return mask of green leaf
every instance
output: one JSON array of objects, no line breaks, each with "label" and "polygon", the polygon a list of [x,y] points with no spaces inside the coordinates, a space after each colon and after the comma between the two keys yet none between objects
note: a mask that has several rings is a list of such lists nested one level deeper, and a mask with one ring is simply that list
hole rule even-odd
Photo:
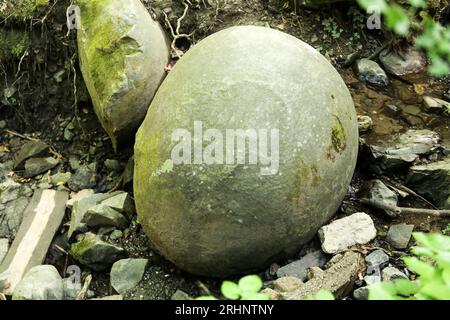
[{"label": "green leaf", "polygon": [[412,6],[416,8],[426,8],[427,6],[427,4],[425,0],[408,0],[408,3]]},{"label": "green leaf", "polygon": [[270,300],[269,296],[267,294],[261,293],[243,293],[242,296],[241,300]]},{"label": "green leaf", "polygon": [[251,292],[255,293],[259,292],[262,288],[263,287],[263,283],[259,276],[255,275],[249,275],[240,279],[239,283],[239,287],[242,292],[247,292],[247,293]]},{"label": "green leaf", "polygon": [[450,289],[450,268],[443,270],[442,275],[442,279],[445,284],[449,287],[449,291]]},{"label": "green leaf", "polygon": [[434,299],[439,300],[450,300],[450,290],[449,286],[435,282],[433,282],[425,285],[424,285],[420,291],[420,293],[424,294]]},{"label": "green leaf", "polygon": [[380,12],[385,12],[385,11],[388,7],[388,6],[385,0],[357,0],[358,4],[364,9],[375,8],[379,8]]},{"label": "green leaf", "polygon": [[434,76],[438,77],[442,77],[446,76],[450,74],[450,68],[447,62],[441,58],[437,57],[432,59],[432,63],[429,67],[428,69],[430,73]]},{"label": "green leaf", "polygon": [[398,294],[407,297],[411,296],[417,293],[419,289],[418,285],[414,282],[409,280],[403,279],[399,279],[394,282],[394,284],[395,288]]},{"label": "green leaf", "polygon": [[239,286],[235,283],[230,281],[225,281],[222,283],[221,290],[222,294],[228,299],[235,300],[239,299],[241,295],[241,290]]},{"label": "green leaf", "polygon": [[324,290],[323,289],[319,291],[316,296],[316,300],[335,300],[335,298],[333,294],[330,291]]},{"label": "green leaf", "polygon": [[422,277],[427,277],[429,278],[433,276],[434,272],[434,267],[429,264],[422,261],[415,257],[404,257],[403,259],[408,267],[410,269]]},{"label": "green leaf", "polygon": [[436,262],[441,269],[450,269],[450,252],[439,252],[436,256],[435,258]]},{"label": "green leaf", "polygon": [[198,297],[194,300],[216,300],[218,299],[212,296],[201,296],[199,297]]},{"label": "green leaf", "polygon": [[385,13],[386,19],[386,24],[388,28],[393,30],[399,35],[405,36],[408,34],[410,26],[410,21],[405,11],[401,6],[397,5],[393,5],[388,8]]},{"label": "green leaf", "polygon": [[383,282],[379,283],[377,283],[369,286],[369,300],[395,300],[397,299],[395,286],[391,283]]}]

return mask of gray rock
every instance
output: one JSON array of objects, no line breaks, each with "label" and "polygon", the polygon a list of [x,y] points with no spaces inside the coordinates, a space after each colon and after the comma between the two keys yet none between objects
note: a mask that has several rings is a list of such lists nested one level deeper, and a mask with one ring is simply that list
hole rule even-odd
[{"label": "gray rock", "polygon": [[101,200],[101,204],[108,206],[117,211],[124,214],[129,218],[133,216],[135,212],[134,203],[133,201],[127,192],[124,192],[118,191],[110,197],[102,201]]},{"label": "gray rock", "polygon": [[[363,192],[362,196],[367,199],[371,201],[375,201],[386,205],[393,206],[397,206],[398,202],[398,198],[397,194],[388,188],[381,180],[376,179],[370,181],[366,183],[365,188],[365,192]],[[387,214],[391,216],[395,216],[395,213],[387,210],[382,210]]]},{"label": "gray rock", "polygon": [[179,289],[177,289],[175,293],[172,295],[171,300],[177,301],[181,301],[194,300],[190,295],[183,291]]},{"label": "gray rock", "polygon": [[65,278],[63,279],[64,299],[67,300],[73,300],[76,298],[82,287],[82,285],[81,281],[73,281],[76,279],[69,278]]},{"label": "gray rock", "polygon": [[114,147],[122,141],[132,138],[145,116],[151,101],[165,75],[165,67],[169,60],[169,45],[164,32],[158,22],[154,21],[140,0],[132,0],[124,2],[120,0],[105,0],[100,4],[94,1],[86,0],[76,2],[80,8],[83,19],[77,33],[80,67],[95,109],[101,123],[111,138]]},{"label": "gray rock", "polygon": [[24,144],[20,150],[15,154],[13,168],[16,169],[21,169],[26,160],[30,158],[35,157],[41,156],[48,153],[49,147],[47,144],[40,140],[33,140]]},{"label": "gray rock", "polygon": [[365,259],[368,267],[368,272],[370,275],[375,268],[381,269],[382,268],[389,263],[389,257],[385,252],[383,249],[376,249],[368,255],[367,255]]},{"label": "gray rock", "polygon": [[360,212],[351,215],[347,217],[336,220],[329,224],[320,228],[318,233],[322,246],[322,250],[326,253],[333,254],[341,252],[354,245],[359,244],[366,244],[375,238],[377,233],[373,221],[368,214]]},{"label": "gray rock", "polygon": [[0,120],[0,129],[4,129],[5,128],[7,124],[5,120]]},{"label": "gray rock", "polygon": [[365,283],[369,286],[377,283],[381,282],[381,275],[376,274],[374,275],[366,275],[364,278]]},{"label": "gray rock", "polygon": [[[134,193],[139,220],[150,239],[167,258],[186,271],[197,274],[224,277],[266,267],[277,260],[291,256],[313,237],[315,231],[334,215],[346,192],[353,173],[358,147],[358,130],[354,105],[348,90],[339,74],[321,54],[300,40],[277,30],[254,26],[239,26],[222,30],[204,39],[183,56],[161,85],[136,136],[135,155]],[[171,138],[177,128],[186,128],[184,141],[191,141],[194,122],[201,118],[205,128],[220,128],[214,132],[225,136],[225,128],[267,128],[265,140],[276,127],[280,129],[280,167],[263,165],[264,159],[256,164],[249,164],[248,157],[244,164],[237,164],[236,153],[232,165],[227,165],[217,152],[218,165],[176,165],[170,156],[177,145]]]},{"label": "gray rock", "polygon": [[421,51],[413,47],[409,47],[406,51],[401,53],[401,55],[392,51],[385,50],[380,53],[379,58],[382,64],[386,71],[394,75],[399,76],[403,76],[411,74],[420,73],[426,70],[427,63],[426,59]]},{"label": "gray rock", "polygon": [[124,249],[116,245],[111,244],[104,241],[98,236],[91,233],[87,233],[82,235],[80,240],[70,246],[70,253],[73,258],[82,264],[87,266],[96,271],[101,271],[106,269],[115,262],[125,257],[126,253]]},{"label": "gray rock", "polygon": [[111,269],[110,275],[111,277],[111,285],[118,293],[123,295],[125,292],[133,288],[141,281],[148,263],[148,259],[123,259],[114,263]]},{"label": "gray rock", "polygon": [[14,238],[19,228],[23,218],[23,214],[30,201],[30,197],[22,197],[7,203],[6,205],[0,205],[0,237],[10,237]]},{"label": "gray rock", "polygon": [[427,129],[421,130],[415,130],[411,129],[392,140],[393,146],[384,147],[380,146],[369,146],[370,156],[369,162],[371,163],[372,169],[381,174],[387,171],[393,171],[404,168],[411,165],[420,155],[426,155],[437,149],[439,146],[440,136],[435,132]]},{"label": "gray rock", "polygon": [[22,280],[17,285],[13,295],[13,300],[62,300],[64,292],[62,279],[55,267],[50,265],[39,265],[41,266],[36,266],[30,269]]},{"label": "gray rock", "polygon": [[389,81],[387,76],[384,70],[375,62],[371,60],[367,59],[361,59],[356,61],[355,66],[355,72],[359,79],[366,82],[377,85],[383,86],[387,86]]},{"label": "gray rock", "polygon": [[129,223],[125,217],[121,213],[114,209],[108,206],[103,204],[99,204],[92,207],[88,209],[81,222],[86,224],[90,227],[106,227],[110,226],[119,228],[123,229],[127,227]]},{"label": "gray rock", "polygon": [[394,267],[387,267],[382,270],[382,280],[388,282],[392,282],[398,279],[408,279],[408,277],[402,272],[396,268]]},{"label": "gray rock", "polygon": [[92,164],[79,166],[75,173],[68,182],[68,186],[71,190],[78,191],[83,189],[87,189],[92,188],[96,186],[97,178],[97,163],[90,163]]},{"label": "gray rock", "polygon": [[106,159],[104,163],[106,168],[110,170],[117,171],[115,172],[119,172],[121,171],[121,167],[119,161],[114,159]]},{"label": "gray rock", "polygon": [[369,292],[368,286],[363,286],[365,287],[361,287],[355,290],[354,289],[353,296],[356,300],[368,300]]},{"label": "gray rock", "polygon": [[67,173],[57,173],[52,176],[51,175],[51,180],[54,185],[56,186],[60,186],[64,185],[70,180],[72,175],[70,172],[65,172]]},{"label": "gray rock", "polygon": [[414,227],[414,225],[408,225],[403,223],[401,224],[394,225],[390,227],[387,234],[386,239],[394,248],[399,249],[406,249],[410,240]]},{"label": "gray rock", "polygon": [[338,299],[346,296],[350,291],[358,275],[364,268],[364,260],[361,254],[356,252],[349,251],[345,253],[336,255],[328,264],[328,268],[324,270],[314,267],[310,273],[310,279],[294,291],[284,293],[280,293],[282,298],[288,300],[305,300],[312,296],[313,297],[321,290],[327,290],[332,292]]},{"label": "gray rock", "polygon": [[18,199],[22,197],[28,197],[32,195],[33,191],[28,185],[24,184],[17,183],[8,177],[5,181],[0,184],[0,204],[5,204],[11,201]]},{"label": "gray rock", "polygon": [[47,171],[52,169],[58,165],[60,161],[51,157],[46,157],[48,158],[33,158],[26,160],[25,164],[25,168],[24,177],[32,178],[33,177],[40,174],[47,172]]},{"label": "gray rock", "polygon": [[74,203],[82,199],[87,198],[93,195],[94,195],[95,191],[92,189],[83,189],[76,193],[73,193],[70,195],[71,197],[67,203],[67,207],[70,208],[72,208]]},{"label": "gray rock", "polygon": [[104,200],[114,196],[121,192],[116,192],[107,194],[109,193],[101,194],[103,193],[96,194],[86,197],[84,197],[79,200],[74,202],[73,204],[70,222],[70,226],[68,232],[68,237],[71,241],[77,234],[88,231],[88,226],[83,221],[85,215],[89,209],[99,204]]},{"label": "gray rock", "polygon": [[443,160],[425,165],[411,167],[408,173],[406,181],[407,186],[422,196],[433,202],[434,204],[443,209],[450,209],[450,157],[448,157]]},{"label": "gray rock", "polygon": [[5,238],[3,239],[4,238],[0,239],[0,265],[8,252],[9,246],[9,240]]},{"label": "gray rock", "polygon": [[305,256],[298,260],[290,263],[278,269],[277,274],[279,278],[287,276],[296,277],[302,280],[305,280],[307,276],[307,270],[312,267],[318,267],[322,268],[328,260],[327,256],[320,250],[308,253]]},{"label": "gray rock", "polygon": [[117,240],[123,237],[123,232],[120,230],[114,230],[110,235],[110,237],[109,235],[110,240]]}]

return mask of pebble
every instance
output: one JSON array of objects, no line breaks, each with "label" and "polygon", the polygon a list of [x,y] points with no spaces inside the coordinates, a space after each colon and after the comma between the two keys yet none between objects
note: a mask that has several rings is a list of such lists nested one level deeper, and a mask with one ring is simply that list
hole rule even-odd
[{"label": "pebble", "polygon": [[377,233],[373,222],[370,216],[363,212],[359,212],[341,219],[336,220],[329,224],[319,229],[319,237],[322,244],[322,250],[326,253],[333,254],[341,252],[354,245],[359,244],[366,244],[375,238]]},{"label": "pebble", "polygon": [[399,249],[406,249],[410,240],[414,227],[414,225],[410,225],[402,223],[403,224],[400,224],[394,225],[390,227],[387,234],[386,239],[394,248]]},{"label": "pebble", "polygon": [[63,282],[61,277],[55,267],[51,265],[39,265],[30,269],[16,287],[12,299],[15,300],[62,300],[64,295]]}]

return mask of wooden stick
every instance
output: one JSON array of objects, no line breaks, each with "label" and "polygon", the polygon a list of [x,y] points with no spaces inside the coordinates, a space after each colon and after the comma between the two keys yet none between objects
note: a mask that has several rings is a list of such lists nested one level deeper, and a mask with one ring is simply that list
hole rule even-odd
[{"label": "wooden stick", "polygon": [[90,273],[85,279],[83,286],[79,292],[76,297],[76,300],[85,300],[90,284],[92,280],[92,276]]},{"label": "wooden stick", "polygon": [[450,216],[450,210],[443,210],[427,209],[415,208],[401,207],[389,205],[383,203],[375,200],[371,200],[363,198],[363,199],[358,200],[363,204],[371,206],[379,209],[391,211],[397,214],[423,214],[440,217],[445,216]]}]

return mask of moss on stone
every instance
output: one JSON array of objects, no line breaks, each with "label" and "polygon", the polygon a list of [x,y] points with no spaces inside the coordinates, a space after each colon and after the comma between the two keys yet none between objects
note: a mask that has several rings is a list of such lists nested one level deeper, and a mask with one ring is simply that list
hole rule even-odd
[{"label": "moss on stone", "polygon": [[345,130],[340,119],[336,116],[334,116],[334,122],[332,128],[332,145],[335,151],[338,152],[342,152],[346,147],[346,137]]},{"label": "moss on stone", "polygon": [[43,12],[45,7],[49,5],[49,0],[7,0],[2,7],[0,4],[0,19],[6,19],[25,20],[30,19],[38,15]]}]

